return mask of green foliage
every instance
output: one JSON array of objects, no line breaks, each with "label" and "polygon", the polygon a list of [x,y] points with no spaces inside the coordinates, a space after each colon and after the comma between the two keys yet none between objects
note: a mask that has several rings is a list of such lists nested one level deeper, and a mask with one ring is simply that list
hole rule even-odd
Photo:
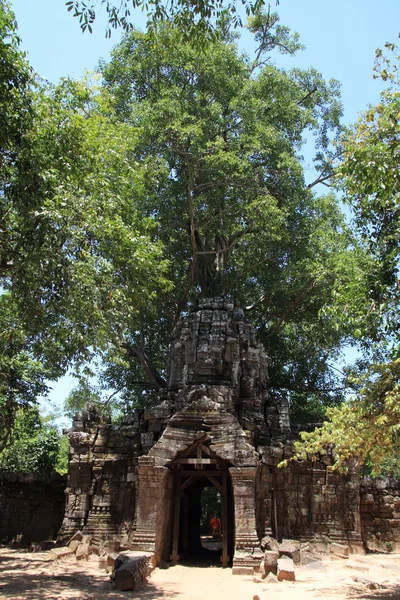
[{"label": "green foliage", "polygon": [[[240,55],[227,24],[216,31],[216,39],[200,52],[191,46],[182,43],[176,30],[168,24],[159,29],[156,41],[135,30],[114,50],[110,64],[102,66],[102,72],[117,118],[123,123],[141,131],[134,157],[145,163],[149,174],[141,206],[143,214],[157,216],[157,239],[161,240],[170,265],[169,276],[178,294],[160,295],[152,307],[143,311],[142,328],[146,347],[165,350],[167,343],[160,343],[160,330],[151,326],[161,315],[164,333],[171,330],[171,313],[177,319],[188,298],[199,293],[209,295],[228,292],[246,306],[270,357],[271,386],[297,397],[314,394],[324,401],[343,398],[343,388],[329,372],[329,364],[345,338],[351,339],[367,309],[363,299],[355,306],[347,288],[358,277],[358,286],[366,286],[366,257],[346,226],[334,196],[319,197],[304,185],[301,155],[304,131],[312,132],[315,140],[315,164],[322,180],[330,173],[333,154],[330,139],[339,136],[341,108],[337,82],[327,82],[314,70],[285,72],[268,62],[270,51],[275,47],[291,53],[299,48],[298,38],[280,26],[275,15],[258,15],[251,21],[251,28],[260,45],[255,58]],[[328,308],[338,300],[342,307],[334,313]],[[361,318],[348,319],[355,308]],[[140,332],[130,339],[140,344]]]},{"label": "green foliage", "polygon": [[27,408],[35,403],[38,396],[46,393],[48,389],[46,382],[49,373],[44,367],[41,361],[36,359],[32,354],[28,340],[15,306],[9,293],[2,293],[0,297],[0,452],[7,445],[16,416],[19,410]]},{"label": "green foliage", "polygon": [[[215,23],[229,15],[236,27],[242,26],[242,20],[236,2],[221,0],[203,0],[199,1],[183,0],[171,0],[167,3],[157,0],[122,0],[116,4],[108,0],[102,0],[88,3],[81,0],[69,0],[65,2],[68,11],[78,18],[82,32],[87,30],[92,34],[92,27],[96,19],[96,12],[98,4],[105,9],[108,19],[106,31],[106,37],[110,37],[112,29],[120,28],[128,32],[132,27],[130,16],[132,9],[140,9],[147,12],[147,30],[154,35],[159,25],[166,21],[173,23],[179,31],[179,35],[182,40],[202,48],[208,41],[213,39],[216,31]],[[249,0],[240,0],[247,16],[256,13],[264,4],[264,0],[257,0],[253,3]]]},{"label": "green foliage", "polygon": [[67,435],[62,435],[59,440],[59,446],[57,456],[57,461],[54,468],[55,471],[62,475],[68,474],[69,450],[69,441]]},{"label": "green foliage", "polygon": [[[334,195],[318,196],[315,185],[330,176],[335,154],[331,140],[339,140],[341,108],[338,82],[326,82],[315,69],[285,71],[270,63],[272,49],[292,54],[301,48],[297,35],[280,25],[276,15],[255,11],[249,26],[259,46],[253,58],[240,54],[235,43],[234,22],[224,15],[203,47],[183,42],[180,28],[169,22],[158,24],[151,36],[132,30],[114,51],[110,63],[101,65],[102,85],[94,78],[79,82],[66,79],[54,88],[27,88],[25,101],[30,116],[17,143],[0,196],[3,208],[0,283],[7,292],[25,351],[52,380],[74,365],[84,378],[86,366],[95,358],[101,366],[102,389],[93,390],[83,382],[70,402],[72,411],[86,395],[103,405],[106,392],[122,412],[157,401],[159,388],[165,385],[166,357],[173,329],[191,297],[228,292],[246,308],[270,357],[270,384],[272,393],[288,395],[293,412],[311,397],[315,414],[343,399],[344,384],[330,366],[344,344],[355,343],[360,331],[365,340],[375,334],[375,319],[363,326],[370,304],[368,295],[371,261],[346,225]],[[305,131],[314,138],[317,179],[307,187],[304,182],[301,154]]]},{"label": "green foliage", "polygon": [[[343,160],[337,171],[337,177],[344,192],[344,198],[353,210],[355,231],[359,233],[368,252],[369,266],[361,276],[350,281],[350,297],[362,299],[357,309],[357,300],[348,307],[353,309],[351,316],[364,351],[364,369],[366,359],[372,360],[365,373],[353,378],[351,382],[356,391],[356,395],[342,406],[326,410],[329,421],[312,433],[302,433],[303,443],[296,446],[297,458],[324,452],[329,448],[334,448],[335,461],[334,468],[345,469],[348,459],[356,459],[363,467],[363,472],[374,475],[381,474],[398,476],[399,472],[400,367],[398,333],[399,329],[400,189],[399,162],[400,145],[399,141],[400,95],[398,72],[400,53],[395,44],[386,44],[386,49],[394,55],[394,62],[379,49],[376,54],[375,77],[380,77],[386,86],[377,105],[369,107],[356,124],[346,131],[343,142]],[[339,290],[339,301],[330,312],[335,315],[349,294]]]},{"label": "green foliage", "polygon": [[373,264],[369,278],[370,315],[375,314],[380,324],[376,350],[390,349],[398,343],[399,301],[398,271],[400,252],[400,183],[399,164],[400,144],[399,140],[400,92],[398,73],[400,50],[393,44],[386,44],[386,49],[393,54],[394,63],[378,49],[375,70],[375,78],[380,77],[387,87],[381,94],[379,103],[375,106],[370,106],[355,125],[347,131],[344,140],[344,152],[343,161],[338,170],[338,178],[343,189],[345,201],[349,203],[354,212],[354,221],[370,253]]},{"label": "green foliage", "polygon": [[301,433],[302,441],[295,444],[296,458],[305,458],[309,455],[325,454],[328,448],[333,449],[335,461],[332,469],[344,470],[349,459],[354,459],[361,465],[367,464],[372,476],[380,475],[383,465],[396,467],[392,460],[399,455],[400,445],[400,358],[389,363],[372,365],[366,375],[361,378],[358,396],[339,407],[327,409],[328,421],[311,433]]},{"label": "green foliage", "polygon": [[210,528],[210,521],[214,516],[221,518],[222,511],[221,498],[221,494],[215,487],[211,486],[207,486],[202,490],[201,497],[201,515],[200,524],[204,531],[208,531]]},{"label": "green foliage", "polygon": [[122,339],[125,331],[135,327],[140,307],[150,302],[160,287],[168,287],[168,282],[164,276],[167,264],[161,255],[161,244],[155,239],[150,241],[150,234],[156,227],[156,219],[139,215],[134,198],[142,193],[141,168],[128,158],[137,140],[137,131],[104,117],[102,113],[108,97],[82,83],[66,80],[53,90],[38,93],[35,99],[35,114],[32,127],[26,138],[26,147],[19,155],[11,187],[7,191],[8,210],[13,217],[12,229],[13,241],[8,250],[8,260],[12,265],[3,284],[11,290],[19,311],[24,315],[31,337],[33,350],[46,358],[58,376],[73,362],[86,362],[95,353]]},{"label": "green foliage", "polygon": [[[60,435],[56,428],[48,424],[40,415],[37,407],[32,407],[24,410],[18,409],[16,416],[10,445],[0,453],[0,470],[8,472],[36,473],[45,474],[53,472],[61,466],[66,473],[65,457],[61,461],[60,452]],[[65,456],[65,441],[63,443]]]}]

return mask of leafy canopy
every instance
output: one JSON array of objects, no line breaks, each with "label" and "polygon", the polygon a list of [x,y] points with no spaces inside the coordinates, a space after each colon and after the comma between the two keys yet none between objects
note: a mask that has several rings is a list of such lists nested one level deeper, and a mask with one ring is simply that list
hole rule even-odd
[{"label": "leafy canopy", "polygon": [[9,447],[0,453],[0,471],[11,472],[49,474],[55,471],[66,473],[68,446],[56,428],[46,421],[40,414],[37,405],[24,410],[18,410],[14,424],[11,443]]},{"label": "leafy canopy", "polygon": [[[132,30],[131,10],[140,9],[147,14],[147,30],[153,34],[161,22],[170,21],[179,29],[179,34],[183,40],[202,47],[216,34],[215,22],[227,15],[232,19],[235,27],[242,26],[242,19],[237,2],[222,0],[171,0],[167,3],[157,0],[122,0],[117,3],[107,0],[91,2],[80,0],[69,0],[65,2],[68,11],[72,12],[73,16],[78,18],[82,32],[87,30],[92,34],[92,27],[96,19],[97,7],[105,9],[108,20],[106,31],[106,37],[110,37],[112,29],[121,28],[126,31]],[[253,2],[249,0],[241,0],[239,7],[241,4],[247,16],[254,14],[265,4],[264,0],[257,0]]]},{"label": "leafy canopy", "polygon": [[385,47],[394,57],[389,59],[381,50],[377,51],[375,76],[381,78],[385,85],[378,104],[367,109],[356,124],[345,132],[343,160],[337,171],[337,176],[344,192],[344,197],[354,211],[354,225],[369,252],[372,267],[369,272],[367,294],[370,306],[365,317],[366,324],[372,316],[376,322],[375,335],[367,337],[365,329],[361,332],[365,356],[370,362],[365,374],[354,381],[357,392],[354,397],[343,405],[326,412],[330,420],[310,434],[303,434],[303,445],[297,444],[298,456],[325,452],[326,446],[334,447],[335,457],[334,468],[344,468],[348,459],[355,458],[375,475],[381,471],[398,474],[400,383],[399,331],[400,186],[399,169],[400,144],[399,140],[400,98],[398,71],[400,56],[399,49],[389,42]]},{"label": "leafy canopy", "polygon": [[[363,315],[367,314],[370,259],[347,227],[334,195],[319,195],[316,184],[330,176],[335,153],[331,140],[339,140],[341,108],[338,85],[335,81],[326,82],[315,69],[285,71],[270,62],[272,49],[293,53],[301,48],[298,37],[280,25],[275,14],[256,12],[249,25],[259,47],[253,58],[239,53],[229,19],[221,19],[212,39],[200,49],[183,41],[178,28],[168,22],[158,26],[153,37],[133,30],[113,52],[110,63],[101,65],[102,84],[93,79],[78,82],[67,79],[54,88],[29,88],[29,122],[16,150],[1,196],[4,212],[1,282],[11,299],[29,351],[55,379],[72,364],[86,372],[93,357],[100,361],[104,385],[117,394],[125,410],[157,400],[157,390],[165,385],[166,360],[172,329],[192,297],[228,292],[246,308],[270,357],[270,383],[273,393],[288,394],[293,406],[305,406],[309,397],[318,406],[342,399],[344,386],[330,366],[344,343],[353,342],[360,327],[367,338],[374,330],[374,319],[363,328]],[[314,140],[316,181],[305,186],[302,164],[302,149],[305,133]]]}]

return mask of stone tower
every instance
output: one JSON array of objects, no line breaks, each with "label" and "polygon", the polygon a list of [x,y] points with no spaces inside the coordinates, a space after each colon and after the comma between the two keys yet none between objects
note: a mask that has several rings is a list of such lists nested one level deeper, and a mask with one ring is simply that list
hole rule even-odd
[{"label": "stone tower", "polygon": [[177,324],[168,362],[167,383],[156,406],[135,414],[129,425],[101,425],[91,413],[77,419],[69,433],[71,448],[66,514],[60,536],[65,538],[80,529],[98,539],[117,538],[129,548],[152,552],[154,564],[196,557],[200,551],[200,496],[205,487],[215,487],[220,495],[222,506],[222,566],[232,565],[234,572],[251,573],[260,565],[260,540],[265,534],[317,541],[326,544],[328,539],[344,541],[356,545],[360,543],[358,473],[349,472],[346,478],[329,472],[330,456],[293,463],[284,469],[277,469],[277,463],[291,455],[291,434],[287,402],[272,397],[268,391],[267,359],[251,325],[245,320],[243,311],[228,297],[200,299],[190,306],[187,313]]}]

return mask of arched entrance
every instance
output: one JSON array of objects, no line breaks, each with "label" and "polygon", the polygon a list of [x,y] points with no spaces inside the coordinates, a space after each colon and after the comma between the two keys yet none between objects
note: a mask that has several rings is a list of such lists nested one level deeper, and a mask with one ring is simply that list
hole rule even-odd
[{"label": "arched entrance", "polygon": [[[204,436],[185,450],[179,453],[175,459],[170,465],[174,481],[174,493],[172,505],[172,540],[171,559],[174,564],[183,560],[209,562],[210,564],[220,561],[221,567],[226,567],[231,563],[233,555],[234,525],[232,488],[229,468],[230,464],[216,455],[209,447],[211,440]],[[209,514],[205,514],[204,489],[214,488],[220,499],[220,505],[212,510]],[[214,531],[214,537],[208,536],[204,528],[211,513],[211,518],[216,518],[218,531]]]}]

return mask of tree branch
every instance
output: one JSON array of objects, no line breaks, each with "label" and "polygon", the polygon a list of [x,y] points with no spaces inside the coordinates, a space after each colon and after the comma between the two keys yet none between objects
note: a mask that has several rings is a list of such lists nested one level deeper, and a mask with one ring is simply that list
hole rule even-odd
[{"label": "tree branch", "polygon": [[144,349],[137,346],[129,343],[123,340],[120,345],[127,351],[129,355],[138,359],[142,367],[156,389],[161,389],[166,387],[166,382],[164,378],[159,374],[157,370],[151,362]]},{"label": "tree branch", "polygon": [[311,280],[297,295],[293,301],[288,307],[287,309],[279,319],[277,323],[268,330],[267,336],[269,336],[276,331],[280,329],[285,323],[290,314],[294,311],[301,302],[308,294],[311,290],[315,288],[317,284],[316,284],[315,280]]},{"label": "tree branch", "polygon": [[304,101],[316,92],[318,88],[316,87],[314,87],[311,91],[306,94],[303,98],[296,103],[297,105],[301,105]]},{"label": "tree branch", "polygon": [[307,185],[307,189],[311,189],[318,184],[323,184],[327,186],[328,187],[332,187],[323,182],[325,182],[333,176],[332,172],[331,174],[324,176],[322,175],[320,176],[311,183]]}]

